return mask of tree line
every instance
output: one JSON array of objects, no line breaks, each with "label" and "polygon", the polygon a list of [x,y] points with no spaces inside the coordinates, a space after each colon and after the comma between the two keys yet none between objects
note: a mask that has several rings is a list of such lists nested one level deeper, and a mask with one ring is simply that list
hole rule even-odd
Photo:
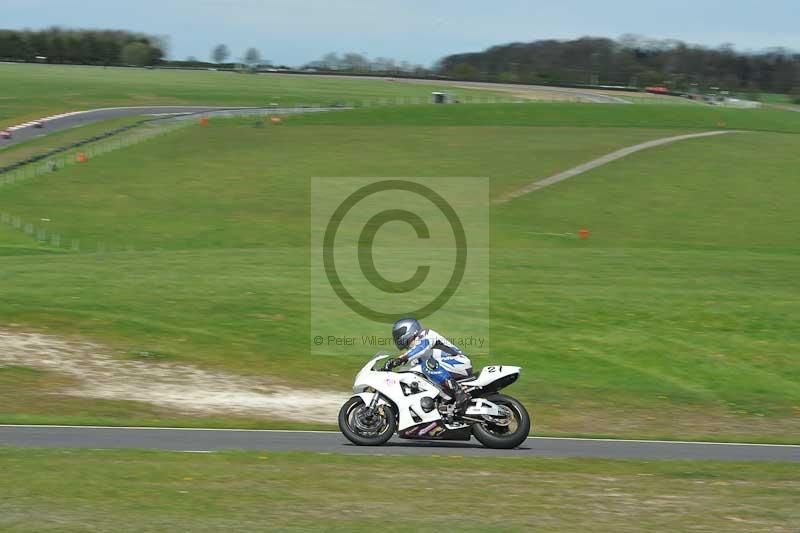
[{"label": "tree line", "polygon": [[306,64],[303,68],[327,71],[342,71],[352,73],[366,74],[373,73],[386,74],[409,75],[429,76],[432,72],[420,64],[413,64],[407,61],[397,61],[393,58],[379,57],[371,59],[364,55],[352,52],[340,54],[332,52],[326,54],[319,59]]},{"label": "tree line", "polygon": [[730,44],[712,48],[689,44],[676,40],[653,40],[627,34],[618,40],[588,37],[571,40],[541,40],[525,43],[518,42],[491,47],[481,52],[449,55],[438,62],[435,69],[440,75],[463,79],[533,83],[559,83],[640,86],[663,86],[676,91],[688,91],[713,87],[740,91],[790,93],[800,89],[800,54],[781,48],[776,48],[758,52],[738,52]]},{"label": "tree line", "polygon": [[63,29],[59,27],[52,27],[44,30],[0,30],[0,60],[70,64],[140,66],[193,64],[202,65],[215,65],[227,68],[235,68],[237,64],[245,64],[252,67],[264,64],[259,50],[252,47],[246,50],[243,56],[237,62],[225,63],[232,54],[225,44],[219,44],[212,49],[211,56],[213,63],[203,62],[191,57],[184,61],[169,61],[165,59],[168,45],[167,38],[122,30],[97,30]]},{"label": "tree line", "polygon": [[[417,64],[381,57],[372,59],[357,53],[330,53],[305,65],[304,69],[364,74],[435,77],[483,81],[593,85],[664,86],[673,91],[688,92],[716,87],[728,90],[756,94],[762,92],[791,93],[800,98],[800,54],[779,47],[758,52],[738,52],[730,44],[712,48],[688,44],[678,40],[652,40],[633,35],[626,35],[618,39],[587,37],[571,40],[542,40],[493,46],[481,52],[446,55],[431,70]],[[245,63],[251,70],[268,64],[257,48],[248,48],[236,62],[227,63],[232,54],[225,44],[216,45],[210,52],[211,63],[190,58],[185,61],[166,61],[167,38],[121,30],[71,30],[53,27],[45,30],[0,30],[0,60],[33,61],[101,65],[216,66],[229,69]]]},{"label": "tree line", "polygon": [[33,61],[98,65],[134,65],[138,66],[153,65],[160,63],[165,55],[167,45],[166,38],[153,36],[121,30],[69,30],[56,27],[43,30],[0,30],[0,60]]}]

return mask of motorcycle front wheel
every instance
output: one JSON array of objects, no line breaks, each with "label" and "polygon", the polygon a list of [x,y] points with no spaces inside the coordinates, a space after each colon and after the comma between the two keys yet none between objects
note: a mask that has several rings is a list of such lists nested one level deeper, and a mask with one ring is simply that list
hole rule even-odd
[{"label": "motorcycle front wheel", "polygon": [[472,429],[474,436],[487,448],[506,449],[516,448],[526,440],[529,434],[531,426],[530,417],[525,408],[518,400],[506,395],[496,394],[485,399],[510,410],[511,416],[507,425],[494,424],[488,421],[475,424]]},{"label": "motorcycle front wheel", "polygon": [[377,446],[386,443],[393,435],[397,427],[397,421],[394,411],[390,406],[382,405],[375,409],[373,413],[368,413],[368,407],[361,398],[356,396],[347,401],[340,410],[338,420],[340,430],[345,437],[354,444],[362,446]]}]

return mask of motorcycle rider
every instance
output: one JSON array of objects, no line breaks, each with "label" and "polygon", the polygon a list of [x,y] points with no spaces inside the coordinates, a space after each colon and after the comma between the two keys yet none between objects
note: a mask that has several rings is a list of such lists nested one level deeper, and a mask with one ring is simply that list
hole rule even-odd
[{"label": "motorcycle rider", "polygon": [[387,370],[422,358],[421,368],[427,377],[441,386],[444,391],[453,398],[456,412],[461,412],[466,409],[471,399],[469,394],[463,390],[456,380],[467,377],[472,376],[472,365],[470,360],[460,349],[434,330],[424,329],[418,320],[412,318],[403,318],[393,323],[392,330],[393,339],[398,349],[406,351],[397,358],[388,360],[384,368]]}]

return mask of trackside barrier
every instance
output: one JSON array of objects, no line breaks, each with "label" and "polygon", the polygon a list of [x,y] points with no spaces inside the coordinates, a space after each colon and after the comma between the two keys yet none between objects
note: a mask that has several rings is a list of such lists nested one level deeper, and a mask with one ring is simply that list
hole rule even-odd
[{"label": "trackside barrier", "polygon": [[[17,168],[13,171],[0,174],[0,187],[22,182],[44,174],[51,174],[72,164],[87,163],[94,157],[135,144],[156,136],[165,134],[191,124],[187,122],[177,122],[161,126],[147,126],[133,131],[129,134],[101,141],[96,141],[92,144],[82,143],[83,151],[78,153],[73,157],[64,154]],[[48,219],[41,219],[35,222],[29,221],[6,211],[0,211],[0,224],[7,225],[28,235],[35,237],[38,242],[51,248],[70,250],[76,252],[81,250],[80,240],[75,239],[67,239],[59,234],[51,233],[47,228]],[[105,251],[105,244],[99,243],[96,248],[97,253]]]},{"label": "trackside barrier", "polygon": [[[69,165],[78,164],[89,164],[94,157],[196,124],[198,113],[188,113],[182,115],[146,120],[49,151],[0,169],[0,189],[5,186],[20,183],[45,174],[51,174]],[[35,222],[27,220],[6,211],[0,211],[0,223],[33,237],[41,244],[53,248],[77,252],[82,251],[104,253],[112,251],[106,244],[101,242],[93,246],[88,246],[77,239],[68,239],[61,235],[49,231],[47,227],[48,219],[41,219]],[[205,116],[283,115],[297,113],[328,111],[336,109],[348,109],[342,106],[333,108],[257,108],[222,110],[201,113]],[[130,252],[135,251],[130,244],[116,251]],[[70,155],[70,151],[81,147],[80,152]]]},{"label": "trackside barrier", "polygon": [[78,147],[99,141],[128,131],[148,122],[152,122],[152,118],[112,130],[75,142],[41,153],[2,167],[0,167],[0,175],[13,171],[19,168],[51,157]]},{"label": "trackside barrier", "polygon": [[[127,128],[122,132],[111,135],[101,135],[48,152],[41,156],[32,157],[12,166],[0,170],[0,187],[25,181],[43,174],[48,174],[75,163],[86,163],[92,158],[142,141],[155,136],[164,134],[190,124],[181,122],[176,122],[163,125],[146,125],[134,130]],[[83,148],[73,156],[69,156],[68,152],[78,147]]]}]

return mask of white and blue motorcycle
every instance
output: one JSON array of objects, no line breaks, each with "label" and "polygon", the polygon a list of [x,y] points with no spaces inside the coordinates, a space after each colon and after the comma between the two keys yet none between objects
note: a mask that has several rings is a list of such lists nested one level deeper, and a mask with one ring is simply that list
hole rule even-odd
[{"label": "white and blue motorcycle", "polygon": [[377,363],[392,356],[378,353],[357,374],[353,388],[354,394],[340,409],[338,420],[340,429],[346,438],[357,445],[374,446],[385,444],[395,433],[403,439],[434,440],[457,440],[468,441],[473,434],[485,447],[506,449],[518,447],[528,436],[531,425],[530,418],[524,406],[516,399],[497,392],[518,380],[521,368],[513,366],[485,366],[479,374],[458,381],[463,389],[470,394],[471,400],[465,411],[457,414],[451,396],[424,375],[419,362],[405,371],[393,372],[376,367]]}]

